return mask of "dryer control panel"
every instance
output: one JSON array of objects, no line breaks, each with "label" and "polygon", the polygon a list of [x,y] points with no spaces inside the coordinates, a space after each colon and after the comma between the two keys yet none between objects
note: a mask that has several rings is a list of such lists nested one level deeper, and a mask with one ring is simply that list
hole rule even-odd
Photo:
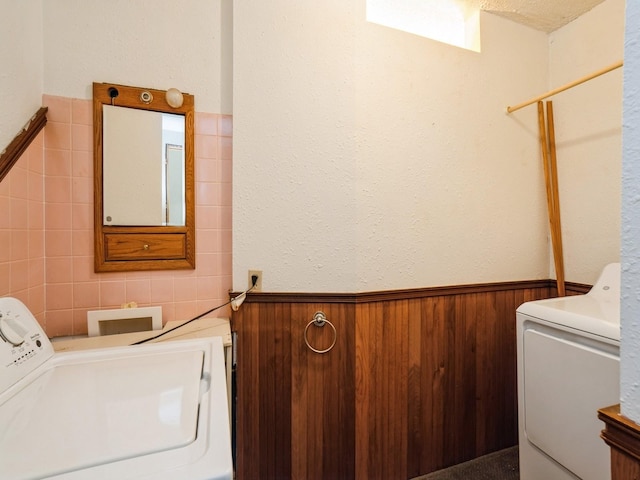
[{"label": "dryer control panel", "polygon": [[1,297],[0,302],[0,393],[5,391],[51,357],[54,352],[52,345],[36,319],[24,304],[16,298],[8,297]]}]

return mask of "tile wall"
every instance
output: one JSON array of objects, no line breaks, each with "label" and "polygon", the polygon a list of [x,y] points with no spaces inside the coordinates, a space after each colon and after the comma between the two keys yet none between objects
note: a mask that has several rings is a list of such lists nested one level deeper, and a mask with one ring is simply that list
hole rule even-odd
[{"label": "tile wall", "polygon": [[9,173],[0,183],[0,296],[10,295],[19,299],[27,305],[41,324],[45,323],[45,271],[44,172],[44,133],[40,132]]},{"label": "tile wall", "polygon": [[[195,116],[196,214],[196,270],[114,273],[93,273],[93,206],[92,101],[49,96],[43,96],[43,105],[49,106],[45,130],[0,185],[0,295],[13,295],[23,299],[43,324],[49,337],[86,334],[86,312],[93,309],[118,308],[124,303],[135,302],[140,306],[162,305],[164,321],[186,320],[228,300],[228,292],[231,287],[231,145],[232,125],[230,116],[200,113]],[[211,315],[229,316],[227,307]],[[12,247],[5,252],[4,246],[8,244]],[[11,214],[4,213],[6,204]]]}]

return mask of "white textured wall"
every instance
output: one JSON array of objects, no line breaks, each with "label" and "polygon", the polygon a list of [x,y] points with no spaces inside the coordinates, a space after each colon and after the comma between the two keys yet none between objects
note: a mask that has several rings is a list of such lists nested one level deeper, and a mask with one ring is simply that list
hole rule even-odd
[{"label": "white textured wall", "polygon": [[47,0],[43,2],[44,20],[44,94],[87,99],[92,97],[92,82],[108,82],[162,89],[173,87],[195,95],[195,109],[201,112],[230,113],[230,101],[223,101],[222,91],[228,96],[232,93],[222,74],[223,42],[221,37],[222,3],[231,0],[114,0],[107,2],[100,0]]},{"label": "white textured wall", "polygon": [[234,4],[234,189],[233,207],[234,289],[245,288],[248,268],[264,270],[263,289],[269,291],[350,292],[548,277],[548,253],[542,177],[539,165],[535,114],[530,111],[507,116],[504,108],[547,88],[547,35],[488,14],[482,16],[482,54],[478,54],[365,22],[364,1],[289,2],[248,0]]},{"label": "white textured wall", "polygon": [[357,193],[358,197],[356,249],[358,253],[358,283],[351,289],[369,291],[374,290],[540,278],[548,276],[542,176],[537,164],[538,148],[529,111],[506,116],[505,107],[545,88],[546,75],[547,35],[492,15],[481,15],[482,53],[472,52],[373,24],[359,22],[356,57],[357,143]]},{"label": "white textured wall", "polygon": [[[620,220],[622,133],[622,69],[618,69],[552,97],[554,111],[566,279],[593,285],[605,264],[620,261]],[[549,88],[559,87],[623,59],[625,0],[607,0],[573,22],[551,34],[549,38]]]},{"label": "white textured wall", "polygon": [[622,269],[621,313],[622,327],[621,358],[621,409],[623,414],[640,424],[640,248],[640,66],[640,43],[638,35],[640,28],[640,2],[629,1],[626,7],[626,32],[625,41],[623,146],[622,221],[621,255]]},{"label": "white textured wall", "polygon": [[42,105],[43,79],[42,0],[26,0],[22,1],[0,0],[0,41],[2,45],[0,49],[0,153],[4,150]]},{"label": "white textured wall", "polygon": [[356,283],[358,253],[355,241],[357,216],[355,112],[355,23],[353,1],[333,0],[320,2],[277,0],[267,2],[251,0],[234,4],[234,163],[233,216],[234,288],[245,288],[248,268],[263,269],[263,289],[271,291],[351,291]]}]

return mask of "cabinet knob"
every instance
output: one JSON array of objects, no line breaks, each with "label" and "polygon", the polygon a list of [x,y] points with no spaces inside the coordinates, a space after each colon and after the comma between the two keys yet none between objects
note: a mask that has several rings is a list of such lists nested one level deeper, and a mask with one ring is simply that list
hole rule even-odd
[{"label": "cabinet knob", "polygon": [[146,243],[143,247],[144,250],[148,250],[149,249],[149,245],[147,244]]}]

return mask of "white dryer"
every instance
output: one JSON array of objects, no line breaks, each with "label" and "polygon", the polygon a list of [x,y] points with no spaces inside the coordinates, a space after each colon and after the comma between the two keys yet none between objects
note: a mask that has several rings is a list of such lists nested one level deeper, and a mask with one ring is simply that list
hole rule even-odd
[{"label": "white dryer", "polygon": [[222,338],[216,337],[96,350],[54,353],[51,343],[27,308],[17,298],[0,298],[0,478],[16,480],[54,479],[59,480],[176,480],[230,480],[233,476]]},{"label": "white dryer", "polygon": [[620,279],[620,265],[616,263],[605,266],[597,282],[587,294],[528,302],[517,308],[517,349],[520,476],[521,480],[610,480],[610,450],[598,435],[604,426],[597,418],[597,409],[619,403]]}]

